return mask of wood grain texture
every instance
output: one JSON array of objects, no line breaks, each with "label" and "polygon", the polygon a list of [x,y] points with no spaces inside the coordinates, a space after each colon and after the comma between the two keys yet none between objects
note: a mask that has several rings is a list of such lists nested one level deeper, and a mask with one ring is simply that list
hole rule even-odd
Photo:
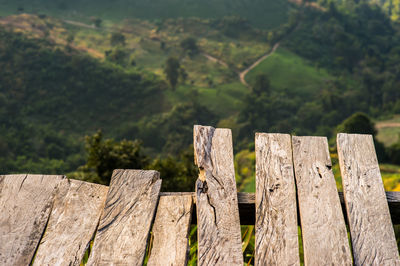
[{"label": "wood grain texture", "polygon": [[0,177],[0,265],[28,265],[30,264],[46,226],[53,203],[54,196],[56,193],[58,185],[65,177],[61,176],[29,175],[4,175]]},{"label": "wood grain texture", "polygon": [[165,265],[174,266],[186,265],[188,256],[189,244],[189,235],[191,215],[193,204],[193,200],[191,195],[187,195],[183,196],[161,196],[160,198],[154,223],[152,230],[153,236],[153,246],[151,250],[151,254],[147,266],[163,266]]},{"label": "wood grain texture", "polygon": [[114,170],[107,196],[105,207],[96,235],[92,251],[89,258],[88,265],[141,265],[144,259],[147,241],[152,221],[154,216],[160,190],[161,186],[161,179],[159,179],[159,173],[155,171],[131,170]]},{"label": "wood grain texture", "polygon": [[355,265],[400,265],[399,255],[383,184],[375,151],[372,135],[344,134],[338,134],[337,141],[338,153],[342,177],[344,197],[351,235],[354,258]]},{"label": "wood grain texture", "polygon": [[255,265],[300,265],[299,254],[296,199],[296,194],[293,168],[291,139],[290,135],[282,134],[269,134],[257,133],[255,138],[256,160],[256,222],[255,241],[256,245],[255,258]]},{"label": "wood grain texture", "polygon": [[305,265],[351,265],[352,261],[344,218],[333,173],[331,169],[332,168],[327,139],[322,137],[292,137],[294,165],[298,196],[302,233]]},{"label": "wood grain texture", "polygon": [[105,203],[108,187],[76,180],[69,180],[65,179],[60,184],[59,190],[55,198],[49,221],[44,235],[40,243],[33,265],[72,265],[80,265],[86,250],[96,230]]},{"label": "wood grain texture", "polygon": [[196,184],[196,205],[198,229],[198,265],[243,265],[243,259],[241,245],[241,236],[238,203],[233,158],[233,152],[231,131],[228,129],[215,129],[211,127],[194,126],[194,146],[195,162],[200,170],[199,178]]}]

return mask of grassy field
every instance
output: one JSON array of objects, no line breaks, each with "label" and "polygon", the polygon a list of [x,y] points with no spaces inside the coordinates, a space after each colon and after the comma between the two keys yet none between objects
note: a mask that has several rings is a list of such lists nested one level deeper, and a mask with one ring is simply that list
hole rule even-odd
[{"label": "grassy field", "polygon": [[384,143],[385,146],[389,146],[399,141],[400,139],[400,115],[396,115],[396,116],[386,120],[375,121],[377,130],[378,130],[377,138],[380,142]]},{"label": "grassy field", "polygon": [[236,113],[240,110],[241,101],[248,89],[239,82],[234,83],[217,85],[213,88],[203,87],[199,87],[188,85],[184,85],[180,86],[174,91],[167,91],[166,94],[171,104],[175,104],[181,102],[187,101],[195,93],[197,100],[206,106],[212,111],[221,116],[232,115]]},{"label": "grassy field", "polygon": [[249,84],[253,84],[256,76],[261,73],[267,74],[271,82],[272,87],[278,89],[286,89],[295,94],[307,97],[313,94],[320,89],[321,85],[333,79],[326,70],[317,68],[312,65],[306,60],[298,56],[283,48],[278,48],[276,52],[262,62],[255,68],[246,75],[246,80]]}]

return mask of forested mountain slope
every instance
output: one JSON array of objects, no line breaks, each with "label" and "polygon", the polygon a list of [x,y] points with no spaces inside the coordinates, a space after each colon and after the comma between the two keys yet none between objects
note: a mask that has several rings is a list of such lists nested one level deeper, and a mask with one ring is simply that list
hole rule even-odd
[{"label": "forested mountain slope", "polygon": [[[128,19],[116,22],[106,20],[96,26],[81,22],[91,18],[82,15],[80,22],[56,18],[44,13],[12,15],[0,18],[0,66],[4,74],[0,78],[0,152],[0,161],[3,172],[39,171],[49,173],[73,171],[85,163],[84,137],[102,129],[105,138],[141,140],[146,153],[153,157],[177,156],[192,143],[192,125],[200,124],[232,128],[236,153],[246,154],[252,151],[255,131],[290,133],[300,135],[324,135],[331,138],[335,136],[337,126],[354,113],[362,112],[375,119],[385,119],[400,112],[399,70],[400,28],[379,6],[361,2],[351,6],[320,1],[302,5],[300,1],[282,26],[273,29],[256,27],[245,18],[236,16],[220,17],[213,19],[185,18],[158,20]],[[388,161],[399,150],[394,141],[386,146],[387,153],[380,144],[380,161]],[[249,86],[240,83],[240,73],[266,54],[270,55],[244,76]],[[86,1],[72,4],[90,4]],[[238,1],[230,4],[248,3]]]},{"label": "forested mountain slope", "polygon": [[38,0],[34,1],[24,0],[16,1],[0,0],[0,14],[14,12],[18,9],[31,13],[45,13],[65,17],[81,19],[84,17],[95,16],[116,21],[123,19],[134,17],[144,19],[159,20],[169,18],[187,17],[216,18],[235,15],[249,19],[255,26],[273,28],[285,23],[288,17],[289,11],[293,5],[287,0],[149,0],[145,1],[141,0],[116,0],[118,1],[94,0],[60,0],[54,1]]},{"label": "forested mountain slope", "polygon": [[76,51],[65,51],[44,40],[28,39],[20,34],[11,33],[0,29],[0,68],[2,72],[0,79],[0,118],[1,122],[0,147],[2,157],[2,170],[14,169],[13,164],[18,156],[25,156],[29,158],[48,158],[70,160],[76,167],[80,163],[69,157],[77,154],[82,146],[82,136],[87,133],[102,128],[117,132],[125,121],[135,119],[158,112],[163,109],[163,98],[159,81],[149,74],[143,73],[127,72],[123,69],[100,62]]}]

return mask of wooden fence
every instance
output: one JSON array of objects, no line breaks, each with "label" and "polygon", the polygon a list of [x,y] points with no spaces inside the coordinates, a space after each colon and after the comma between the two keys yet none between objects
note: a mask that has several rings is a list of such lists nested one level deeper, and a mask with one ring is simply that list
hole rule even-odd
[{"label": "wooden fence", "polygon": [[[194,193],[160,193],[161,180],[158,172],[138,170],[114,170],[109,187],[68,179],[64,176],[26,175],[10,175],[0,176],[0,265],[79,265],[92,239],[95,239],[87,265],[139,265],[143,263],[150,230],[154,238],[148,265],[186,265],[188,256],[188,237],[191,223],[198,224],[198,265],[243,265],[240,225],[255,224],[255,265],[299,265],[298,223],[301,225],[305,265],[400,265],[398,250],[392,224],[400,224],[400,194],[396,192],[385,193],[371,135],[339,134],[337,140],[338,154],[343,182],[343,194],[338,194],[332,168],[327,139],[323,137],[294,137],[284,134],[256,134],[255,142],[256,156],[256,193],[237,193],[235,179],[231,131],[227,129],[215,129],[211,127],[194,126],[195,163],[199,168],[199,174]],[[346,221],[351,235],[351,247],[348,241]]]}]

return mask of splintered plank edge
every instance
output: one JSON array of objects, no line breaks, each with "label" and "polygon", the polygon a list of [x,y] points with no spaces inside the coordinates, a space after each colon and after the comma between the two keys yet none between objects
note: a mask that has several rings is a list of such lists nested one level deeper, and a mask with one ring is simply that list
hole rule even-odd
[{"label": "splintered plank edge", "polygon": [[256,152],[256,222],[255,243],[256,241],[255,262],[256,265],[300,265],[299,254],[296,200],[296,192],[295,188],[292,155],[291,139],[290,135],[280,134],[268,134],[258,133],[255,140]]},{"label": "splintered plank edge", "polygon": [[302,233],[305,265],[321,265],[327,262],[336,265],[351,265],[352,261],[344,218],[332,169],[332,165],[330,157],[327,139],[323,137],[292,137],[294,165],[298,196]]},{"label": "splintered plank edge", "polygon": [[158,172],[154,171],[132,170],[114,170],[106,200],[105,206],[95,238],[93,248],[88,261],[88,265],[141,265],[144,259],[147,241],[149,234],[157,203],[161,186],[161,180]]},{"label": "splintered plank edge", "polygon": [[233,157],[232,135],[230,129],[215,129],[211,127],[194,126],[194,144],[195,162],[200,170],[199,178],[196,184],[196,205],[198,229],[198,265],[243,265],[243,257],[242,253],[240,224],[235,176]]},{"label": "splintered plank edge", "polygon": [[34,265],[80,265],[86,250],[96,230],[105,203],[108,187],[101,185],[75,180],[66,180],[61,181],[59,190],[54,200],[54,204],[46,230],[35,257]]},{"label": "splintered plank edge", "polygon": [[400,265],[398,250],[389,211],[388,204],[385,193],[374,146],[372,135],[346,134],[338,134],[337,141],[338,153],[342,177],[344,197],[351,235],[354,258],[355,265]]},{"label": "splintered plank edge", "polygon": [[160,198],[154,223],[152,230],[153,238],[153,243],[149,260],[147,265],[151,266],[164,265],[186,265],[187,262],[189,234],[193,203],[192,195],[177,195],[175,196],[160,196]]},{"label": "splintered plank edge", "polygon": [[47,223],[57,189],[59,184],[66,176],[27,175],[26,175],[8,175],[0,177],[0,265],[29,265],[33,257]]}]

